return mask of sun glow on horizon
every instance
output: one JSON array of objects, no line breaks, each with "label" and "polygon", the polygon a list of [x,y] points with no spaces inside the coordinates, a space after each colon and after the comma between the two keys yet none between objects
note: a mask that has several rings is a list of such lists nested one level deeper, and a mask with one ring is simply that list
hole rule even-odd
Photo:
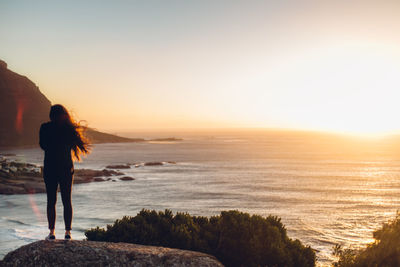
[{"label": "sun glow on horizon", "polygon": [[81,2],[79,11],[73,1],[63,3],[63,8],[51,3],[39,3],[35,5],[10,1],[0,11],[5,27],[0,27],[3,54],[11,69],[32,79],[53,103],[62,103],[92,127],[111,131],[145,129],[212,128],[277,128],[327,131],[366,135],[379,135],[400,130],[396,117],[400,112],[400,39],[397,31],[400,26],[400,2],[382,3],[378,1],[255,1],[250,4],[244,2],[192,1],[185,3],[173,1],[167,5],[162,0],[153,5],[146,2],[103,2],[96,5]]},{"label": "sun glow on horizon", "polygon": [[[250,85],[259,89],[252,95],[256,101],[248,102],[248,106],[242,110],[250,110],[254,112],[249,116],[256,127],[266,127],[266,122],[275,114],[284,120],[286,124],[281,124],[278,120],[274,126],[279,127],[309,130],[340,132],[353,134],[376,135],[395,132],[400,129],[400,124],[396,119],[396,115],[400,113],[400,55],[395,48],[379,44],[349,44],[314,48],[309,52],[284,60],[270,72],[262,73]],[[272,93],[270,91],[278,91],[280,95]],[[267,90],[271,87],[275,90]]]}]

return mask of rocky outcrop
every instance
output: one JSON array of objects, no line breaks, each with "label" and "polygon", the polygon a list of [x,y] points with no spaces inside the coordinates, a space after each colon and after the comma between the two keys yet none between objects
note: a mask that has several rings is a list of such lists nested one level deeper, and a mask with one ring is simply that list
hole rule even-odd
[{"label": "rocky outcrop", "polygon": [[143,166],[161,166],[165,164],[162,162],[147,162],[143,164],[145,165]]},{"label": "rocky outcrop", "polygon": [[223,266],[215,257],[203,253],[191,251],[161,247],[138,245],[134,244],[84,241],[69,241],[58,240],[54,241],[38,241],[24,246],[7,254],[4,259],[0,262],[0,266],[80,266],[181,266],[200,266],[219,267]]},{"label": "rocky outcrop", "polygon": [[94,178],[99,177],[106,177],[113,176],[124,175],[124,173],[118,171],[112,170],[103,169],[103,170],[82,169],[81,169],[76,169],[74,175],[74,183],[82,183],[89,182],[93,181]]},{"label": "rocky outcrop", "polygon": [[[0,194],[25,194],[46,193],[45,186],[42,175],[42,166],[34,164],[16,161],[8,159],[6,156],[16,156],[11,154],[0,154]],[[86,169],[75,169],[74,176],[74,184],[88,183],[93,182],[103,182],[110,181],[114,182],[121,181],[132,181],[136,179],[127,175],[120,170],[124,169],[130,169],[132,165],[136,168],[150,166],[161,166],[171,164],[178,164],[174,161],[156,162],[145,162],[131,163],[111,165],[107,165],[105,169],[100,170]]]},{"label": "rocky outcrop", "polygon": [[135,180],[135,178],[128,176],[123,176],[125,177],[121,177],[120,180],[124,181],[128,181]]},{"label": "rocky outcrop", "polygon": [[[0,194],[24,194],[45,193],[46,191],[41,171],[41,167],[33,164],[11,161],[4,159],[0,159]],[[104,170],[80,169],[76,169],[74,176],[74,184],[109,181],[118,181],[110,177],[114,176],[121,176],[125,174],[115,170],[102,169]],[[135,180],[131,177],[125,176],[120,178],[121,181]]]},{"label": "rocky outcrop", "polygon": [[127,169],[131,168],[129,164],[118,164],[116,165],[107,165],[106,168],[111,169]]}]

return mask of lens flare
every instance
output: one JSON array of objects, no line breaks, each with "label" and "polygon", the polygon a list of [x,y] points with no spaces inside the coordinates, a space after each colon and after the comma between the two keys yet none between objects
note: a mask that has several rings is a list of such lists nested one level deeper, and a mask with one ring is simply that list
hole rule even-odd
[{"label": "lens flare", "polygon": [[33,195],[34,193],[35,192],[30,192],[29,196],[29,200],[31,208],[36,217],[39,222],[43,222],[45,221],[44,216],[40,211],[40,210],[37,205]]},{"label": "lens flare", "polygon": [[23,119],[24,113],[26,106],[23,102],[24,101],[17,101],[17,112],[15,122],[15,128],[18,134],[21,134],[23,131]]}]

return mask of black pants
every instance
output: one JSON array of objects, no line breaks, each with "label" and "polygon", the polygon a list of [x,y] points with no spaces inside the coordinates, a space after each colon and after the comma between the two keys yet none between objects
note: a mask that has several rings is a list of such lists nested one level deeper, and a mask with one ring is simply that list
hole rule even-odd
[{"label": "black pants", "polygon": [[58,185],[60,185],[60,189],[64,210],[64,214],[65,230],[71,230],[72,217],[73,213],[71,198],[72,183],[73,179],[73,174],[68,172],[63,174],[56,174],[58,173],[48,174],[44,175],[44,179],[46,187],[47,197],[47,211],[48,225],[49,229],[55,229],[56,211],[57,193]]}]

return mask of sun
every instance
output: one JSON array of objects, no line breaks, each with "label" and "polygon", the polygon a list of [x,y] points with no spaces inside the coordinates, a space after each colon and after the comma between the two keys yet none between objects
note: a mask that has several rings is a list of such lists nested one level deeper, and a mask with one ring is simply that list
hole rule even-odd
[{"label": "sun", "polygon": [[364,49],[357,47],[357,49],[340,49],[319,61],[320,65],[320,69],[314,68],[312,77],[316,80],[311,85],[316,86],[312,89],[315,91],[319,88],[324,88],[323,92],[326,94],[324,98],[326,107],[322,108],[322,112],[317,112],[313,117],[315,125],[320,124],[326,129],[363,134],[374,134],[392,131],[400,129],[400,123],[396,118],[400,111],[399,99],[400,95],[400,64],[399,57],[394,56],[386,51],[383,47]]},{"label": "sun", "polygon": [[379,134],[400,130],[400,121],[397,117],[400,113],[400,55],[394,48],[383,46],[362,44],[330,46],[311,50],[297,56],[292,56],[282,60],[268,71],[263,71],[264,78],[258,78],[258,84],[251,84],[258,89],[253,93],[253,100],[247,104],[247,109],[254,111],[249,116],[257,126],[265,126],[272,121],[274,126],[287,128],[308,129],[360,134]]}]

